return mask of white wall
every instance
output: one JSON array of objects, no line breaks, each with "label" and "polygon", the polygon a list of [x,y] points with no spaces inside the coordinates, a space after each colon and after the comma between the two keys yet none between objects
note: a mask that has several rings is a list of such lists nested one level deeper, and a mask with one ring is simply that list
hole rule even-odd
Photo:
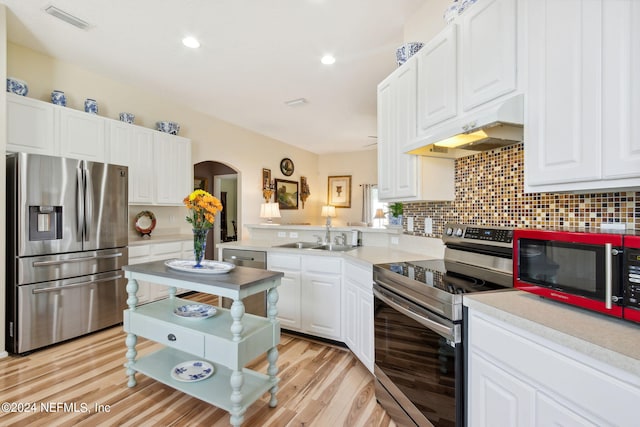
[{"label": "white wall", "polygon": [[[319,188],[309,188],[312,194],[310,198],[320,199],[322,205],[326,204],[328,199],[328,176],[337,176],[351,175],[351,208],[336,208],[337,217],[333,219],[332,223],[337,226],[345,226],[349,222],[361,222],[362,208],[362,191],[361,184],[377,184],[377,152],[374,148],[370,150],[346,153],[341,153],[322,155],[319,160],[319,174],[322,182]],[[325,219],[320,216],[321,209],[316,212],[318,216],[316,223],[324,224]]]},{"label": "white wall", "polygon": [[407,22],[404,27],[404,42],[416,41],[427,42],[440,32],[446,25],[443,18],[444,12],[448,6],[452,4],[454,0],[426,0],[424,6],[417,11]]}]

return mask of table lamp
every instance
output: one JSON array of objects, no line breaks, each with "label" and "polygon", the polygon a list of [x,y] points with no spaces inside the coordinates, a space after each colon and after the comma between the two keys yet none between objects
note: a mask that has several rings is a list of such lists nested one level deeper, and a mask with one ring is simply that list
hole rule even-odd
[{"label": "table lamp", "polygon": [[262,225],[279,225],[273,222],[271,218],[280,218],[281,216],[279,209],[279,204],[276,202],[272,203],[262,203],[260,211],[260,218],[267,218],[267,222]]},{"label": "table lamp", "polygon": [[382,225],[382,219],[385,218],[385,214],[383,210],[383,209],[380,208],[376,210],[374,218],[379,220],[379,226],[381,229]]},{"label": "table lamp", "polygon": [[327,227],[331,227],[331,219],[332,217],[336,217],[336,213],[335,206],[329,205],[324,205],[326,206],[322,206],[321,216],[326,217],[326,223]]}]

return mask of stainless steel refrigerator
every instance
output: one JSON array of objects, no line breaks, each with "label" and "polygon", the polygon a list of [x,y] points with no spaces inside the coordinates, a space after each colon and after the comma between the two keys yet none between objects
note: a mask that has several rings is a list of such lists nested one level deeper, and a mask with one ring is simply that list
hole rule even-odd
[{"label": "stainless steel refrigerator", "polygon": [[80,160],[21,153],[7,154],[7,315],[6,348],[13,353],[23,353],[85,334],[122,322],[122,311],[126,306],[126,281],[120,268],[128,263],[128,167]]}]

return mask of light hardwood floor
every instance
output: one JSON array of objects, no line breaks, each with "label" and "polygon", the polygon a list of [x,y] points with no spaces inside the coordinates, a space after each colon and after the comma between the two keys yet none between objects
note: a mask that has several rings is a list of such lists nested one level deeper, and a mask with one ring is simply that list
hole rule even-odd
[{"label": "light hardwood floor", "polygon": [[[125,336],[120,325],[94,334],[38,351],[24,357],[10,356],[0,360],[0,426],[110,426],[115,425],[138,426],[229,426],[229,415],[224,411],[140,374],[136,375],[138,385],[128,389],[124,366],[126,349],[124,341]],[[268,408],[268,393],[248,408],[243,426],[251,427],[274,426],[380,426],[396,426],[375,400],[373,376],[348,350],[283,333],[279,349],[279,374],[280,380],[277,408]],[[157,343],[140,338],[137,347],[140,357],[161,347]],[[267,364],[265,356],[252,362],[249,367],[266,373]],[[211,303],[210,297],[199,294],[187,297],[191,299]],[[6,402],[13,406],[19,412],[6,412]]]}]

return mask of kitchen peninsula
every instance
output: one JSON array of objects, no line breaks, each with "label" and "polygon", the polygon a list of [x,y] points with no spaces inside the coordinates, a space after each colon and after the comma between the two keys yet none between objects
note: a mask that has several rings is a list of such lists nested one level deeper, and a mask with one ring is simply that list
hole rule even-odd
[{"label": "kitchen peninsula", "polygon": [[[237,267],[225,274],[208,274],[177,271],[167,266],[163,260],[123,267],[125,275],[129,280],[127,287],[129,308],[124,313],[124,330],[127,334],[126,372],[129,378],[128,387],[136,386],[135,373],[140,372],[165,384],[229,412],[231,424],[236,427],[242,424],[247,407],[268,391],[272,394],[268,405],[274,408],[277,404],[276,393],[278,389],[277,346],[280,341],[280,322],[276,319],[278,295],[277,291],[282,273],[249,268]],[[229,298],[234,300],[230,310],[219,308],[212,317],[200,319],[181,318],[173,312],[178,306],[193,303],[176,297],[176,288],[186,289]],[[175,366],[199,357],[213,364],[213,373],[210,378],[199,381],[183,381],[172,376]],[[139,306],[137,297],[138,279],[169,287],[169,298]],[[264,291],[268,294],[267,318],[244,313],[243,298]],[[136,343],[138,335],[162,344],[164,348],[147,356],[137,359]],[[266,351],[269,364],[266,375],[243,368],[247,364]]]}]

